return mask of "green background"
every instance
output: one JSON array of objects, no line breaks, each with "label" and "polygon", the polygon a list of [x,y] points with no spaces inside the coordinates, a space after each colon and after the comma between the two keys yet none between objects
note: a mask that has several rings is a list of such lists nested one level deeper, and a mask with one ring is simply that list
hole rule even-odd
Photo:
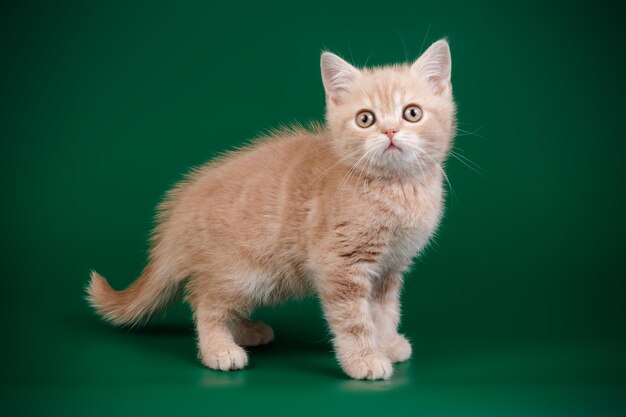
[{"label": "green background", "polygon": [[[608,4],[534,1],[513,6],[486,2],[362,2],[249,3],[169,2],[2,2],[0,81],[2,283],[2,395],[0,409],[4,415],[382,415],[520,415],[625,415],[626,405],[624,249],[625,245],[623,12]],[[393,380],[382,382],[351,381],[343,375],[333,357],[317,301],[305,300],[257,312],[276,329],[275,344],[252,350],[250,368],[227,374],[204,369],[197,359],[193,328],[187,307],[179,303],[142,330],[115,329],[96,319],[82,298],[91,267],[104,274],[117,289],[127,286],[142,270],[155,207],[165,192],[190,168],[281,124],[323,119],[324,97],[319,71],[319,51],[332,49],[357,65],[376,65],[415,59],[422,49],[442,36],[449,37],[453,56],[453,83],[461,122],[455,150],[478,165],[478,173],[452,157],[447,168],[453,188],[439,236],[406,280],[402,328],[415,345],[413,359],[397,366]]]}]

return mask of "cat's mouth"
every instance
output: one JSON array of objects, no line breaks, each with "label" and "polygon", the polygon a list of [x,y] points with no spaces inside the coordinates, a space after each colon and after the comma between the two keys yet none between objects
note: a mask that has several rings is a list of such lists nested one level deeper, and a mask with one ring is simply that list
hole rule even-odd
[{"label": "cat's mouth", "polygon": [[388,146],[385,150],[385,152],[397,151],[400,152],[402,151],[402,149],[392,142]]}]

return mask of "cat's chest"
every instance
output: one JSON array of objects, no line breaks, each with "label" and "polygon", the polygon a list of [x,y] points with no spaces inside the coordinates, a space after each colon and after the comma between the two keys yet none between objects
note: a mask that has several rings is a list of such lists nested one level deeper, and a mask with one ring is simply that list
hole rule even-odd
[{"label": "cat's chest", "polygon": [[391,214],[388,219],[388,250],[386,256],[382,260],[384,269],[402,269],[425,247],[438,227],[442,214],[442,188],[440,183],[434,183],[427,187],[417,188],[410,193],[406,190],[401,191],[402,198],[395,200],[388,201],[388,206]]}]

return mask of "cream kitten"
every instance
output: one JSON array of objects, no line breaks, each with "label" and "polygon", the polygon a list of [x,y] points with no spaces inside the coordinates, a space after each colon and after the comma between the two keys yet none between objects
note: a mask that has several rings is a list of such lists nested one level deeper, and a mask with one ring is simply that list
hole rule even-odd
[{"label": "cream kitten", "polygon": [[443,211],[442,168],[455,133],[455,108],[450,81],[451,60],[448,42],[439,40],[411,65],[357,69],[332,53],[324,52],[321,57],[322,77],[327,99],[327,127],[308,130],[298,128],[281,132],[199,168],[173,189],[160,206],[148,263],[139,279],[124,291],[114,291],[95,270],[91,275],[88,300],[103,317],[117,325],[137,324],[170,302],[184,284],[197,328],[200,358],[207,367],[227,371],[245,367],[249,358],[243,347],[265,344],[273,340],[273,330],[265,323],[248,319],[254,308],[317,292],[331,330],[337,357],[345,373],[356,379],[387,379],[393,374],[392,362],[408,360],[412,352],[408,340],[397,332],[400,315],[399,296],[404,275],[413,257],[425,247],[438,225]]}]

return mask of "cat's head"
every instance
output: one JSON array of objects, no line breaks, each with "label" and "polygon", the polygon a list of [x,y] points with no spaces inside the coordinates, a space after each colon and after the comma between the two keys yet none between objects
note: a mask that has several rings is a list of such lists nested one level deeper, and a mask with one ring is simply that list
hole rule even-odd
[{"label": "cat's head", "polygon": [[326,118],[335,148],[347,164],[383,175],[421,175],[434,169],[439,169],[446,158],[455,132],[455,106],[452,95],[450,50],[446,40],[438,40],[413,63],[375,68],[357,69],[336,55],[325,51],[321,57],[322,77],[326,93],[327,110]]}]

